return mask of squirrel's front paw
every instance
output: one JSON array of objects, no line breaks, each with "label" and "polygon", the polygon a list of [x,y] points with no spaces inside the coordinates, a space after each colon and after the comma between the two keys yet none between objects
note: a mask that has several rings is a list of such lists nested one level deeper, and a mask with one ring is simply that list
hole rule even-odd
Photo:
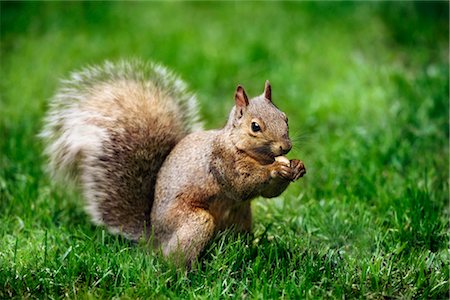
[{"label": "squirrel's front paw", "polygon": [[299,160],[295,159],[290,161],[290,167],[293,171],[294,177],[293,175],[292,181],[295,181],[302,177],[306,174],[306,169],[303,162]]},{"label": "squirrel's front paw", "polygon": [[271,173],[272,178],[282,178],[289,181],[296,181],[306,173],[306,170],[304,165],[303,162],[295,159],[290,161],[289,162],[289,163],[279,160],[274,162],[273,165],[273,169]]},{"label": "squirrel's front paw", "polygon": [[290,181],[293,176],[293,173],[291,168],[290,167],[290,166],[283,162],[276,161],[272,164],[271,177],[274,178],[282,178]]}]

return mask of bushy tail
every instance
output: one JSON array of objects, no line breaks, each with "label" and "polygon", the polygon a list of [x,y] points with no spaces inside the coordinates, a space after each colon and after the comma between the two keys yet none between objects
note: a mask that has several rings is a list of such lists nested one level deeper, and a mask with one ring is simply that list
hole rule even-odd
[{"label": "bushy tail", "polygon": [[49,159],[48,167],[54,178],[74,182],[81,187],[86,203],[86,209],[95,223],[105,225],[110,231],[120,233],[131,239],[138,239],[146,229],[150,231],[150,216],[157,173],[166,157],[174,146],[185,136],[191,132],[202,127],[197,118],[197,106],[195,96],[186,90],[186,85],[176,76],[160,65],[138,61],[131,62],[106,63],[99,67],[89,67],[78,72],[72,73],[69,79],[62,81],[62,86],[51,102],[43,130],[40,135],[46,144],[45,153]]}]

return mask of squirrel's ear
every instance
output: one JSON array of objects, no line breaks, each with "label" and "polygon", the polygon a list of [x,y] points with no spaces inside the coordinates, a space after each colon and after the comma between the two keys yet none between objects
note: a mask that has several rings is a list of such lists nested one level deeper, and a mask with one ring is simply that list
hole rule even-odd
[{"label": "squirrel's ear", "polygon": [[248,98],[243,87],[240,85],[239,84],[236,90],[235,97],[236,108],[242,108],[240,109],[247,107],[249,104]]},{"label": "squirrel's ear", "polygon": [[270,100],[268,101],[272,102],[271,87],[269,80],[266,80],[265,85],[264,91],[264,95],[265,99]]}]

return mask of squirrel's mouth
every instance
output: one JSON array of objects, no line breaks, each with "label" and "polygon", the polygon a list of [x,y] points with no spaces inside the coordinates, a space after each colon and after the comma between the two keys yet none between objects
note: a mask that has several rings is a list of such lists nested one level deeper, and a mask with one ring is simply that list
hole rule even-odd
[{"label": "squirrel's mouth", "polygon": [[275,154],[268,150],[264,147],[265,148],[260,147],[262,148],[256,148],[249,151],[247,151],[247,154],[255,160],[259,162],[261,164],[265,165],[273,163],[275,160]]}]

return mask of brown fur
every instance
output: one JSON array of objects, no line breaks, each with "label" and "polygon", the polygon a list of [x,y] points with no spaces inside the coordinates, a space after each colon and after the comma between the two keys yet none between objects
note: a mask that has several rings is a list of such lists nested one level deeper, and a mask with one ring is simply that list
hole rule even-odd
[{"label": "brown fur", "polygon": [[103,153],[94,160],[86,161],[83,165],[89,165],[94,169],[101,169],[105,172],[92,175],[98,189],[109,192],[109,196],[99,203],[99,210],[103,223],[109,227],[118,228],[131,237],[138,237],[142,235],[143,228],[147,228],[149,233],[151,227],[150,216],[154,195],[154,188],[158,171],[169,152],[187,133],[176,116],[181,114],[173,103],[163,98],[168,96],[156,87],[145,85],[132,81],[120,81],[113,84],[101,84],[92,88],[90,97],[83,108],[87,111],[93,111],[108,117],[104,120],[93,119],[92,122],[107,128],[110,139],[104,142]]}]

